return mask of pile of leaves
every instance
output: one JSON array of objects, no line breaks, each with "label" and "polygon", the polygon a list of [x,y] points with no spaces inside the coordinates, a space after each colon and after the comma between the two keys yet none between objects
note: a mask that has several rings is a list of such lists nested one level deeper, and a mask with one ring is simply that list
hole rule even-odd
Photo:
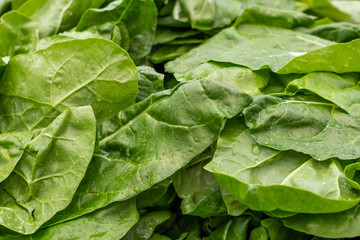
[{"label": "pile of leaves", "polygon": [[95,0],[1,0],[0,8],[0,240],[97,239],[167,240],[171,239],[236,240],[339,239],[360,237],[360,38],[360,1],[326,0]]}]

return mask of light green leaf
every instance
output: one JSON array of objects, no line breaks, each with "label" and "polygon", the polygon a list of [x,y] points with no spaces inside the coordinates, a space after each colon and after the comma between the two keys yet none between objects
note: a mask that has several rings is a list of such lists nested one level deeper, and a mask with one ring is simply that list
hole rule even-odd
[{"label": "light green leaf", "polygon": [[278,219],[270,218],[268,218],[261,221],[261,225],[264,226],[269,234],[270,240],[286,240],[290,239],[295,240],[303,240],[307,239],[306,235],[302,233],[297,232],[291,229],[289,229],[283,226],[282,222]]},{"label": "light green leaf", "polygon": [[47,126],[59,113],[63,108],[71,106],[84,106],[91,105],[96,115],[97,119],[101,120],[132,104],[137,94],[137,83],[138,75],[134,64],[125,51],[112,42],[101,39],[87,39],[85,40],[74,40],[57,43],[44,50],[29,54],[16,56],[11,59],[0,82],[0,93],[2,97],[0,101],[0,132],[19,131],[25,131]]},{"label": "light green leaf", "polygon": [[6,133],[4,134],[0,134],[0,182],[6,179],[13,170],[19,160],[22,156],[24,152],[26,147],[30,141],[33,136],[33,133]]},{"label": "light green leaf", "polygon": [[227,211],[227,213],[231,216],[239,216],[243,214],[248,208],[248,207],[240,202],[227,191],[222,187],[220,187],[222,198],[225,204]]},{"label": "light green leaf", "polygon": [[305,233],[317,236],[328,238],[351,238],[360,236],[360,230],[359,226],[360,218],[360,205],[356,206],[343,212],[336,213],[330,214],[300,214],[290,218],[286,219],[281,219],[285,226],[293,229],[297,231],[305,232]]},{"label": "light green leaf", "polygon": [[139,218],[134,201],[130,200],[131,201],[117,202],[89,214],[67,222],[55,225],[51,227],[40,229],[36,233],[27,236],[13,233],[8,233],[0,235],[0,240],[46,240],[50,239],[63,240],[69,240],[73,239],[82,240],[87,240],[91,239],[98,240],[104,239],[111,240],[117,240],[125,235],[138,220]]},{"label": "light green leaf", "polygon": [[251,98],[238,90],[222,83],[205,79],[180,85],[171,91],[169,90],[154,94],[148,98],[126,109],[110,122],[106,122],[99,128],[101,153],[95,154],[87,173],[75,195],[72,204],[55,218],[52,223],[76,217],[107,205],[112,202],[126,200],[149,188],[155,184],[167,178],[186,165],[196,156],[202,152],[216,140],[221,130],[225,120],[238,114],[251,102]]},{"label": "light green leaf", "polygon": [[99,7],[106,0],[89,0],[85,1],[81,0],[28,0],[18,8],[18,11],[26,15],[36,22],[37,22],[40,27],[40,36],[41,38],[56,34],[56,33],[68,30],[74,27],[86,9],[94,7]]},{"label": "light green leaf", "polygon": [[[245,66],[253,70],[269,68],[273,71],[277,72],[293,59],[306,53],[335,43],[314,36],[285,29],[245,23],[241,24],[236,27],[231,27],[223,30],[199,46],[173,61],[170,62],[165,65],[167,71],[171,73],[181,73],[194,68],[200,64],[208,61],[225,62]],[[301,72],[314,71],[304,68],[304,64],[301,64]],[[285,70],[290,71],[290,69]]]},{"label": "light green leaf", "polygon": [[94,114],[90,107],[79,107],[77,108],[67,108],[46,128],[35,138],[31,141],[11,175],[4,181],[0,185],[0,224],[14,231],[24,234],[32,234],[43,224],[47,221],[57,212],[65,208],[70,202],[85,173],[94,150],[96,127],[96,122]]},{"label": "light green leaf", "polygon": [[292,151],[282,152],[258,145],[251,137],[249,131],[240,120],[233,119],[226,127],[219,138],[216,151],[213,160],[204,168],[213,173],[218,183],[238,200],[253,210],[260,211],[269,211],[280,210],[293,212],[316,213],[338,212],[351,208],[360,201],[360,186],[346,177],[343,173],[341,168],[336,160],[331,160],[320,162],[313,159],[306,155]]},{"label": "light green leaf", "polygon": [[106,8],[99,9],[88,9],[81,18],[76,28],[76,31],[83,31],[94,25],[100,25],[109,22],[115,24],[121,21],[126,27],[130,41],[130,45],[128,50],[129,54],[136,63],[141,63],[145,57],[149,54],[155,37],[156,26],[157,22],[157,11],[155,3],[151,0],[119,0],[111,2]]},{"label": "light green leaf", "polygon": [[186,28],[180,28],[178,29],[176,28],[162,27],[161,26],[157,28],[156,33],[155,39],[153,45],[163,44],[168,43],[176,39],[182,39],[198,35],[201,33],[199,31],[193,30]]},{"label": "light green leaf", "polygon": [[359,24],[356,24],[344,22],[335,22],[337,23],[333,23],[317,26],[307,31],[310,34],[329,40],[339,42],[349,42],[358,38],[360,38],[360,28]]},{"label": "light green leaf", "polygon": [[342,76],[332,73],[327,73],[318,72],[314,73],[310,73],[299,79],[297,79],[289,83],[289,84],[285,90],[285,93],[294,94],[301,90],[307,90],[312,92],[336,104],[353,116],[360,117],[360,88],[358,85],[358,75],[342,75]]},{"label": "light green leaf", "polygon": [[290,149],[308,154],[320,161],[335,157],[341,159],[355,159],[360,157],[360,119],[345,113],[332,104],[317,102],[296,101],[292,100],[286,101],[279,98],[268,96],[260,96],[255,98],[254,102],[247,108],[244,111],[246,123],[251,129],[251,134],[257,143],[280,150],[290,150]]},{"label": "light green leaf", "polygon": [[198,45],[190,44],[186,44],[184,45],[160,45],[153,48],[149,56],[149,60],[155,64],[157,64],[170,60],[172,60],[187,53],[188,52],[192,49],[196,47]]},{"label": "light green leaf", "polygon": [[19,54],[23,54],[35,50],[38,40],[38,31],[37,24],[24,15],[16,11],[12,11],[3,15],[0,20],[0,56],[13,56]]},{"label": "light green leaf", "polygon": [[184,81],[189,81],[198,80],[203,78],[207,78],[222,82],[227,83],[250,95],[251,96],[262,95],[261,90],[266,87],[270,78],[268,71],[264,70],[254,72],[247,68],[232,64],[226,63],[206,62],[208,63],[203,63],[188,71],[181,73],[175,74],[176,79],[181,82]]}]

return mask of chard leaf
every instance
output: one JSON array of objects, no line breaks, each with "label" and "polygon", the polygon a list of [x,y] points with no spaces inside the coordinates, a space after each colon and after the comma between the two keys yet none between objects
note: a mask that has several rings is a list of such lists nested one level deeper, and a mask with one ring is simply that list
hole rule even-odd
[{"label": "chard leaf", "polygon": [[[228,28],[223,30],[199,46],[173,61],[169,62],[165,65],[167,71],[171,73],[181,73],[196,67],[200,64],[208,61],[225,62],[245,66],[253,70],[269,68],[273,71],[277,72],[293,59],[313,50],[325,47],[335,43],[314,36],[289,30],[261,25],[244,23],[237,26]],[[308,70],[301,64],[301,72],[310,72],[314,69]],[[290,72],[290,69],[285,70]]]},{"label": "chard leaf", "polygon": [[18,8],[18,11],[26,15],[36,22],[37,22],[40,27],[40,31],[39,35],[41,38],[56,34],[56,33],[68,30],[74,27],[86,9],[94,7],[99,7],[106,0],[89,0],[85,1],[81,0],[28,0]]},{"label": "chard leaf", "polygon": [[74,239],[81,240],[98,239],[117,240],[125,235],[138,220],[139,218],[135,203],[133,200],[122,202],[117,202],[96,211],[73,220],[50,227],[41,229],[31,235],[27,236],[14,233],[6,233],[0,235],[0,240],[35,240],[58,239],[67,240]]},{"label": "chard leaf", "polygon": [[250,97],[234,88],[215,81],[205,79],[203,80],[181,84],[171,91],[169,90],[157,93],[119,113],[112,123],[103,123],[103,131],[100,126],[100,147],[103,152],[95,154],[87,173],[76,193],[72,202],[68,208],[60,213],[52,220],[51,224],[73,218],[95,210],[115,201],[122,201],[130,198],[149,188],[155,184],[167,178],[186,165],[196,156],[202,152],[214,142],[218,136],[226,118],[230,118],[238,114],[252,101]]},{"label": "chard leaf", "polygon": [[9,56],[13,56],[19,54],[23,54],[35,50],[38,39],[38,29],[36,23],[24,15],[16,11],[12,11],[3,15],[0,20],[0,57]]},{"label": "chard leaf", "polygon": [[13,170],[19,160],[22,156],[24,152],[26,147],[30,141],[33,136],[33,133],[7,133],[3,134],[0,134],[0,183],[7,178]]},{"label": "chard leaf", "polygon": [[157,11],[155,3],[151,0],[117,0],[112,2],[104,8],[98,9],[89,9],[84,13],[76,27],[76,31],[82,31],[86,30],[91,26],[104,24],[105,22],[117,23],[121,21],[126,27],[129,37],[130,45],[128,50],[129,54],[136,63],[141,63],[145,57],[149,54],[155,37],[156,26],[157,22]]},{"label": "chard leaf", "polygon": [[360,230],[359,226],[360,218],[360,205],[358,205],[346,211],[337,213],[325,214],[299,214],[293,217],[288,218],[286,219],[281,219],[285,226],[293,229],[297,231],[303,232],[317,236],[327,238],[345,238],[360,237]]},{"label": "chard leaf", "polygon": [[360,202],[360,186],[346,177],[343,173],[339,163],[335,160],[331,160],[319,162],[304,154],[290,151],[282,152],[258,145],[252,138],[249,131],[244,124],[235,119],[225,129],[219,138],[216,151],[213,160],[204,168],[213,173],[218,183],[238,200],[253,210],[260,211],[272,211],[277,210],[306,213],[318,213],[339,212],[351,208]]},{"label": "chard leaf", "polygon": [[196,67],[190,70],[183,73],[175,74],[176,79],[181,82],[184,81],[189,81],[198,80],[203,78],[207,78],[222,82],[227,83],[250,95],[251,96],[262,95],[261,90],[266,87],[270,78],[269,73],[267,70],[259,71],[254,72],[247,68],[232,64],[224,63],[209,62],[207,63],[203,63]]},{"label": "chard leaf", "polygon": [[336,104],[353,116],[360,117],[360,88],[358,84],[358,75],[343,75],[341,76],[333,73],[319,72],[313,72],[315,73],[310,73],[299,79],[297,79],[289,83],[289,84],[285,90],[286,93],[290,94],[294,94],[303,89],[310,91]]},{"label": "chard leaf", "polygon": [[14,231],[24,234],[32,234],[43,224],[51,218],[57,212],[65,208],[70,202],[85,173],[94,150],[94,146],[96,129],[96,122],[94,114],[90,107],[80,107],[76,108],[67,108],[46,128],[35,138],[28,145],[22,157],[9,177],[0,184],[0,224]]},{"label": "chard leaf", "polygon": [[254,101],[244,112],[246,120],[246,123],[251,130],[251,134],[258,143],[262,145],[280,150],[293,150],[311,155],[315,159],[320,161],[335,157],[343,160],[350,159],[355,159],[360,157],[360,119],[345,113],[331,104],[319,102],[294,101],[292,100],[286,101],[279,98],[268,96],[258,96]]},{"label": "chard leaf", "polygon": [[156,72],[156,70],[150,67],[146,66],[138,66],[137,69],[139,73],[139,78],[138,82],[139,92],[136,98],[136,102],[143,100],[152,94],[164,90],[164,75],[160,73]]},{"label": "chard leaf", "polygon": [[57,43],[46,49],[31,54],[19,55],[11,58],[0,83],[0,132],[21,131],[26,131],[47,126],[65,107],[91,105],[94,110],[97,119],[101,120],[114,114],[118,111],[130,105],[134,102],[137,92],[137,72],[134,64],[125,51],[113,43],[102,39],[87,39],[85,40],[74,40]]}]

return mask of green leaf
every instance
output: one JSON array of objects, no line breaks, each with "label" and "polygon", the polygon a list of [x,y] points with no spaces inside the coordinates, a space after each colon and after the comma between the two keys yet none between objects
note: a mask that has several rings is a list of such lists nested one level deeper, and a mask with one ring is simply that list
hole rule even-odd
[{"label": "green leaf", "polygon": [[176,28],[162,27],[158,27],[156,31],[156,34],[155,39],[153,45],[163,44],[168,43],[176,39],[185,39],[189,37],[195,36],[200,34],[200,32],[195,30],[185,28],[174,29]]},{"label": "green leaf", "polygon": [[85,173],[93,153],[94,147],[96,128],[96,121],[91,107],[79,107],[77,108],[67,108],[46,128],[35,138],[28,145],[22,157],[9,177],[0,184],[0,224],[14,231],[24,234],[32,234],[43,224],[47,221],[57,212],[65,208],[70,202]]},{"label": "green leaf", "polygon": [[136,102],[143,100],[152,94],[160,91],[164,90],[164,75],[160,73],[156,72],[156,70],[150,67],[146,66],[138,66],[137,69],[139,73],[139,77],[138,82],[139,92],[136,98]]},{"label": "green leaf", "polygon": [[314,73],[310,73],[299,79],[297,79],[289,83],[289,84],[285,90],[286,93],[290,94],[294,94],[301,90],[307,90],[316,94],[336,104],[353,116],[360,117],[360,88],[358,85],[358,75],[342,75],[342,76],[332,73],[326,73],[316,72]]},{"label": "green leaf", "polygon": [[222,83],[205,79],[180,85],[172,91],[169,90],[157,93],[119,113],[118,117],[112,120],[112,124],[108,122],[99,128],[101,153],[95,154],[87,173],[74,197],[72,204],[55,218],[52,223],[76,217],[107,205],[112,202],[125,200],[132,197],[174,174],[178,170],[186,165],[196,156],[202,152],[216,140],[223,126],[225,119],[235,116],[246,106],[250,103],[251,98],[238,90]]},{"label": "green leaf", "polygon": [[150,239],[157,226],[171,218],[171,212],[167,211],[154,211],[148,213],[140,218],[140,219],[136,224],[122,239],[123,240],[145,240]]},{"label": "green leaf", "polygon": [[2,96],[0,100],[0,132],[19,131],[25,131],[47,126],[59,113],[63,108],[71,106],[82,106],[91,105],[94,110],[97,119],[101,120],[112,115],[133,103],[137,94],[137,81],[138,77],[136,68],[126,52],[115,44],[109,41],[101,39],[88,39],[84,40],[74,40],[56,43],[46,49],[30,54],[12,57],[0,82],[0,92]]},{"label": "green leaf", "polygon": [[1,34],[0,43],[0,56],[13,56],[19,54],[23,54],[35,50],[38,39],[38,29],[36,23],[34,22],[24,15],[16,11],[12,11],[3,15],[0,19],[0,36]]},{"label": "green leaf", "polygon": [[157,20],[157,11],[155,3],[151,0],[118,0],[114,1],[104,8],[100,9],[90,9],[86,11],[80,20],[76,28],[76,31],[83,31],[94,25],[100,25],[106,23],[106,22],[117,23],[121,21],[126,27],[130,38],[129,54],[136,63],[140,63],[150,52],[155,36]]},{"label": "green leaf", "polygon": [[290,149],[308,154],[320,161],[335,157],[341,159],[355,159],[360,157],[360,141],[359,137],[360,131],[360,119],[345,113],[332,104],[317,102],[296,101],[292,100],[286,101],[279,98],[268,96],[260,96],[255,98],[254,102],[247,108],[244,111],[246,123],[251,129],[251,134],[259,144],[274,148],[280,150],[290,150]]},{"label": "green leaf", "polygon": [[339,212],[351,208],[360,201],[360,186],[346,177],[343,173],[339,163],[335,160],[331,160],[320,162],[313,159],[306,155],[292,151],[282,152],[258,145],[252,138],[249,131],[240,120],[233,119],[231,124],[227,124],[218,141],[217,148],[212,161],[204,168],[213,173],[218,183],[238,200],[253,210],[260,211],[271,211],[278,210],[307,213],[316,213]]},{"label": "green leaf", "polygon": [[3,134],[0,134],[0,183],[7,178],[13,170],[19,160],[22,156],[24,152],[26,147],[30,141],[33,136],[33,133],[7,133]]},{"label": "green leaf", "polygon": [[268,71],[264,70],[254,72],[247,68],[232,64],[227,63],[207,62],[208,63],[203,63],[190,70],[183,73],[174,74],[178,81],[189,81],[198,80],[203,78],[207,78],[222,82],[227,83],[250,95],[251,96],[262,95],[261,90],[266,87],[270,78]]},{"label": "green leaf", "polygon": [[166,179],[156,184],[149,189],[146,190],[140,193],[136,198],[137,208],[140,209],[151,206],[157,206],[157,205],[162,199],[168,193],[169,187],[172,182],[170,179]]},{"label": "green leaf", "polygon": [[360,220],[360,205],[356,206],[343,212],[328,214],[300,214],[290,218],[286,219],[281,219],[285,226],[293,229],[297,231],[305,232],[305,233],[327,238],[351,238],[360,236],[360,228],[358,227]]},{"label": "green leaf", "polygon": [[235,26],[239,24],[244,22],[251,23],[265,24],[265,25],[277,27],[282,28],[289,28],[289,29],[301,26],[308,26],[314,23],[314,21],[312,17],[301,12],[280,9],[270,8],[261,6],[253,5],[255,6],[250,6],[244,9],[239,16],[236,21]]},{"label": "green leaf", "polygon": [[[244,23],[237,26],[228,28],[223,30],[199,46],[173,61],[170,62],[165,65],[167,71],[171,73],[181,73],[194,68],[200,64],[210,61],[234,63],[233,64],[245,66],[253,70],[269,68],[275,72],[279,71],[293,59],[304,54],[313,50],[325,47],[335,43],[314,36],[289,30],[261,25]],[[311,72],[314,68],[308,70],[304,64],[300,64],[296,70],[303,72]],[[290,68],[285,70],[291,72]],[[317,70],[322,69],[318,66]],[[313,58],[311,63],[315,61]]]},{"label": "green leaf", "polygon": [[0,15],[4,14],[5,12],[9,10],[10,6],[11,6],[12,0],[1,0],[0,3]]},{"label": "green leaf", "polygon": [[302,240],[307,239],[305,234],[297,232],[291,229],[289,229],[283,226],[282,222],[278,219],[270,218],[268,218],[261,221],[261,225],[265,227],[269,234],[270,240],[286,240],[290,239],[297,240]]},{"label": "green leaf", "polygon": [[23,4],[27,1],[29,0],[11,0],[11,5],[12,9],[17,9]]},{"label": "green leaf", "polygon": [[96,211],[92,213],[67,222],[50,227],[41,229],[32,235],[26,236],[13,233],[9,233],[0,235],[0,240],[23,240],[28,239],[35,240],[58,239],[75,239],[79,240],[100,239],[117,240],[125,235],[138,220],[139,218],[134,201],[130,200],[125,202],[117,202]]},{"label": "green leaf", "polygon": [[251,218],[250,216],[241,216],[239,217],[235,217],[230,220],[218,228],[213,232],[209,235],[209,240],[231,240],[235,239],[240,240],[246,240],[247,238],[247,234],[249,222],[250,222]]},{"label": "green leaf", "polygon": [[18,8],[18,11],[26,15],[39,24],[40,28],[40,36],[41,38],[56,34],[56,33],[68,30],[75,26],[86,9],[95,7],[99,7],[105,0],[89,0],[85,1],[81,0],[28,0]]},{"label": "green leaf", "polygon": [[149,56],[149,60],[155,64],[157,64],[170,60],[172,60],[187,53],[188,52],[192,49],[196,47],[198,45],[190,44],[186,44],[184,45],[160,45],[153,48]]},{"label": "green leaf", "polygon": [[240,202],[227,191],[222,187],[220,187],[222,198],[225,204],[227,211],[227,213],[231,216],[239,216],[243,214],[248,208],[248,207]]},{"label": "green leaf", "polygon": [[350,23],[344,22],[336,22],[338,23],[334,23],[317,26],[307,31],[310,34],[329,40],[339,42],[349,42],[358,38],[360,38],[360,26],[357,24]]},{"label": "green leaf", "polygon": [[[317,15],[324,17],[328,17],[334,20],[341,21],[352,21],[351,16],[347,13],[341,10],[331,3],[335,1],[323,0],[315,0],[317,1],[309,0],[299,0],[297,1],[302,2],[306,6],[307,10],[311,10],[313,12]],[[346,3],[344,2],[346,1],[341,1],[342,4]]]},{"label": "green leaf", "polygon": [[250,236],[250,240],[268,240],[269,238],[269,234],[264,226],[261,226],[256,228],[252,230],[251,231]]},{"label": "green leaf", "polygon": [[182,213],[186,215],[190,215],[199,216],[203,218],[220,215],[225,215],[226,211],[226,208],[222,198],[219,186],[214,178],[211,173],[203,169],[203,168],[207,161],[202,161],[202,162],[179,171],[172,176],[174,187],[179,197],[183,199],[180,206]]}]

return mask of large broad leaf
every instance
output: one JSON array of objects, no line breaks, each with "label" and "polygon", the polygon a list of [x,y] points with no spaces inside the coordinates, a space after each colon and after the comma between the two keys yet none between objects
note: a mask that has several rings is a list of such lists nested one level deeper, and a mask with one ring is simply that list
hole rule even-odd
[{"label": "large broad leaf", "polygon": [[26,15],[38,23],[40,27],[40,37],[44,37],[56,34],[56,33],[68,30],[75,26],[84,12],[89,8],[95,7],[99,7],[106,0],[85,0],[87,1],[79,0],[28,0],[18,8],[18,11]]},{"label": "large broad leaf", "polygon": [[310,34],[326,39],[333,41],[340,42],[349,42],[358,38],[360,38],[360,28],[359,24],[356,24],[344,22],[338,22],[334,23],[322,25],[317,26],[307,31]]},{"label": "large broad leaf", "polygon": [[[278,71],[293,59],[306,53],[316,49],[324,47],[335,43],[317,37],[285,29],[253,24],[241,24],[236,27],[231,27],[223,30],[198,47],[173,61],[166,64],[166,70],[172,73],[180,73],[191,69],[202,63],[207,62],[211,60],[219,62],[227,62],[248,67],[253,70],[268,68],[274,71]],[[302,64],[300,70],[304,72],[309,71]],[[343,64],[343,59],[340,63]]]},{"label": "large broad leaf", "polygon": [[30,141],[33,135],[32,133],[6,133],[4,134],[0,134],[0,182],[7,178],[13,170],[15,166],[22,156],[26,147]]},{"label": "large broad leaf", "polygon": [[25,55],[19,55],[11,59],[1,80],[0,85],[0,132],[19,131],[25,131],[47,126],[63,108],[71,106],[82,106],[91,105],[97,118],[101,120],[112,115],[133,103],[138,92],[137,85],[138,74],[135,66],[125,51],[112,42],[101,39],[88,39],[84,40],[74,40],[57,43],[44,50]]},{"label": "large broad leaf", "polygon": [[130,40],[130,45],[128,51],[130,55],[137,63],[141,62],[149,53],[153,42],[154,41],[157,21],[157,11],[155,3],[151,0],[118,0],[111,3],[106,7],[101,9],[90,9],[85,12],[78,24],[75,31],[83,31],[94,25],[99,25],[108,22],[114,23],[122,22],[126,27]]},{"label": "large broad leaf", "polygon": [[99,127],[101,153],[95,154],[87,173],[78,190],[70,206],[56,217],[52,222],[62,221],[73,218],[109,204],[114,201],[120,201],[130,198],[167,178],[186,165],[196,156],[202,152],[216,140],[223,126],[225,119],[237,115],[251,101],[250,97],[234,88],[218,82],[205,79],[180,85],[172,91],[166,91],[155,94],[123,111],[111,122],[106,122]]},{"label": "large broad leaf", "polygon": [[175,74],[176,79],[179,81],[189,81],[198,80],[202,78],[207,78],[222,82],[227,83],[252,96],[262,95],[261,90],[266,87],[269,81],[270,77],[269,72],[265,70],[259,71],[254,72],[247,68],[232,64],[226,63],[206,62],[208,63],[203,63],[190,70],[183,73]]},{"label": "large broad leaf", "polygon": [[41,229],[31,235],[26,236],[13,233],[0,234],[0,240],[40,240],[55,239],[68,240],[72,239],[81,240],[98,239],[117,240],[124,236],[137,221],[139,218],[135,203],[133,200],[122,202],[117,202],[89,214],[70,221],[46,228]]},{"label": "large broad leaf", "polygon": [[10,176],[0,184],[0,224],[14,231],[24,234],[30,234],[35,232],[38,228],[52,217],[57,212],[65,208],[70,202],[85,173],[94,150],[96,127],[96,122],[94,114],[91,107],[80,107],[76,108],[67,108],[45,129],[35,138],[31,141],[19,162]]},{"label": "large broad leaf", "polygon": [[27,53],[35,49],[38,41],[38,33],[37,24],[24,15],[19,13],[15,11],[12,11],[3,15],[0,20],[0,56],[11,56],[19,54]]},{"label": "large broad leaf", "polygon": [[251,137],[249,131],[242,122],[234,119],[225,128],[218,141],[217,148],[213,160],[204,168],[215,174],[218,183],[222,186],[238,200],[253,210],[262,211],[269,211],[280,210],[293,212],[316,213],[338,212],[351,208],[360,201],[360,186],[345,176],[336,160],[331,160],[320,162],[315,160],[304,154],[291,151],[283,152],[260,146]]},{"label": "large broad leaf", "polygon": [[343,112],[334,105],[320,102],[298,101],[292,100],[286,101],[279,98],[268,96],[260,96],[255,98],[254,103],[244,110],[246,124],[251,128],[251,134],[258,143],[270,147],[280,150],[288,150],[290,149],[308,154],[318,160],[325,160],[334,157],[341,159],[355,159],[360,157],[360,119]]},{"label": "large broad leaf", "polygon": [[328,214],[300,214],[290,218],[282,220],[285,226],[293,229],[299,231],[303,232],[317,236],[329,238],[347,238],[360,237],[360,230],[359,226],[360,218],[360,204],[348,210],[343,212]]},{"label": "large broad leaf", "polygon": [[[333,3],[330,3],[335,1],[323,0],[315,0],[317,1],[311,0],[299,0],[297,1],[302,3],[306,6],[306,10],[309,10],[313,12],[317,15],[324,17],[328,17],[335,20],[340,21],[352,21],[350,14],[341,10],[332,4]],[[348,1],[336,1],[341,3],[342,4],[346,3]]]},{"label": "large broad leaf", "polygon": [[360,88],[358,84],[358,75],[346,75],[340,76],[336,74],[332,73],[320,73],[310,73],[303,77],[294,81],[290,82],[285,91],[285,92],[290,94],[294,94],[301,90],[307,90],[312,92],[336,104],[353,116],[360,117]]}]

